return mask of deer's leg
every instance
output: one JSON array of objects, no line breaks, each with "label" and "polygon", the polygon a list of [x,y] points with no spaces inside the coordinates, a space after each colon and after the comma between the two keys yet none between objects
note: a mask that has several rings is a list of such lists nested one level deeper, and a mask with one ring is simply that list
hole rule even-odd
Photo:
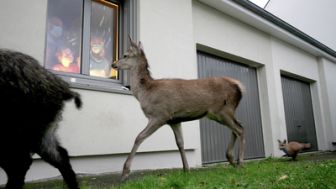
[{"label": "deer's leg", "polygon": [[244,160],[245,144],[245,134],[244,129],[240,122],[238,121],[234,118],[234,122],[236,123],[235,132],[238,133],[239,139],[239,155],[238,159],[237,164],[240,165],[242,164]]},{"label": "deer's leg", "polygon": [[240,123],[235,119],[234,114],[234,110],[227,108],[219,112],[209,117],[209,118],[214,120],[224,125],[227,125],[232,131],[232,135],[231,140],[228,146],[227,152],[226,154],[229,162],[233,165],[233,148],[237,137],[239,138],[239,151],[238,164],[239,166],[242,162],[243,164],[244,157],[245,139],[244,134],[244,130]]},{"label": "deer's leg", "polygon": [[153,133],[159,128],[163,125],[163,124],[157,121],[149,121],[149,122],[146,128],[139,133],[138,136],[137,136],[131,151],[127,158],[127,159],[124,164],[122,176],[121,181],[124,181],[128,176],[130,172],[130,167],[133,159],[135,155],[138,148],[143,141],[149,136]]},{"label": "deer's leg", "polygon": [[234,132],[232,132],[231,139],[228,145],[226,153],[226,156],[230,164],[232,165],[236,164],[234,162],[233,152],[233,149],[237,136]]},{"label": "deer's leg", "polygon": [[227,153],[227,157],[230,157],[229,161],[231,165],[232,163],[233,165],[233,154],[232,156],[234,144],[237,137],[238,137],[239,141],[238,158],[237,164],[238,166],[242,164],[244,160],[245,139],[244,134],[244,130],[243,128],[237,120],[233,117],[227,119],[226,123],[232,131],[232,137],[231,141],[228,146]]},{"label": "deer's leg", "polygon": [[185,172],[189,170],[189,166],[187,161],[184,149],[184,145],[183,136],[182,134],[181,123],[177,123],[179,124],[174,124],[170,125],[174,133],[176,142],[177,145],[180,153],[183,165],[183,168]]}]

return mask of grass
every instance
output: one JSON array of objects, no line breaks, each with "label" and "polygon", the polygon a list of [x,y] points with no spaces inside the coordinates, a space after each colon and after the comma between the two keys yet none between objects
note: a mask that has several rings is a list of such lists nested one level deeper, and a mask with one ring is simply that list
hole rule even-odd
[{"label": "grass", "polygon": [[122,189],[144,188],[176,189],[180,188],[191,189],[200,189],[207,188],[215,189],[252,188],[260,189],[279,188],[300,188],[304,189],[311,188],[336,188],[336,161],[332,160],[320,162],[311,162],[307,161],[301,162],[289,162],[276,159],[269,159],[261,161],[247,163],[244,168],[236,169],[230,166],[219,166],[203,169],[194,170],[186,174],[180,171],[174,171],[168,172],[162,175],[152,175],[136,181],[132,181],[121,186]]},{"label": "grass", "polygon": [[[126,182],[121,184],[111,181],[111,175],[92,177],[80,177],[81,189],[94,189],[98,188],[105,189],[112,189],[116,188],[121,189],[207,189],[240,189],[244,188],[259,189],[278,189],[282,188],[295,189],[305,189],[312,188],[327,189],[336,188],[336,160],[310,161],[304,159],[304,157],[300,157],[298,161],[290,161],[286,158],[269,158],[259,161],[252,161],[245,163],[244,167],[238,169],[228,165],[224,164],[197,169],[192,169],[189,173],[185,173],[181,170],[163,170],[147,172],[135,172],[130,174],[137,175],[136,177]],[[26,189],[38,189],[36,188],[55,189],[66,188],[61,180],[41,183],[30,183],[26,185]]]}]

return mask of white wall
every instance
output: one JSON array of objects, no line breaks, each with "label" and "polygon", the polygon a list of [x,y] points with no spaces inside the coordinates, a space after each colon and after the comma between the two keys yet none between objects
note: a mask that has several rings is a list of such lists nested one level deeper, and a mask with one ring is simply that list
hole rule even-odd
[{"label": "white wall", "polygon": [[[335,64],[324,59],[319,59],[299,49],[285,43],[253,27],[195,0],[154,0],[140,0],[139,5],[139,38],[142,42],[150,65],[153,78],[171,77],[188,78],[197,78],[196,43],[199,48],[203,47],[212,53],[239,61],[257,67],[259,92],[261,102],[262,122],[266,156],[273,155],[283,155],[278,149],[277,139],[286,138],[286,127],[283,103],[280,73],[283,71],[312,82],[312,91],[319,144],[320,149],[330,149],[330,142],[336,137],[336,116],[331,116],[336,110],[335,99],[336,91]],[[64,118],[60,125],[59,133],[61,142],[73,157],[71,161],[76,172],[85,173],[119,172],[136,136],[145,126],[147,121],[140,108],[139,104],[133,96],[128,95],[76,89],[82,96],[84,105],[83,109],[79,111],[74,108],[73,102],[67,103],[64,113]],[[28,5],[19,0],[0,1],[0,48],[11,48],[30,54],[42,62],[44,55],[46,12],[46,0],[31,0]],[[149,169],[178,167],[182,166],[172,132],[168,126],[164,126],[142,144],[135,159],[132,169]],[[193,167],[201,165],[201,158],[199,121],[184,123],[183,129],[189,164]],[[27,181],[59,175],[58,171],[37,159],[27,174]],[[0,184],[6,181],[4,174],[0,169]],[[323,115],[328,114],[329,118]]]},{"label": "white wall", "polygon": [[336,29],[336,25],[334,24],[336,17],[334,8],[336,7],[336,1],[332,0],[294,0],[270,0],[266,8],[266,10],[277,16],[285,21],[316,39],[320,41],[324,44],[333,49],[336,50],[336,41],[335,37]]},{"label": "white wall", "polygon": [[[315,122],[319,148],[321,150],[326,150],[330,149],[330,139],[326,139],[329,125],[326,124],[326,120],[323,113],[325,109],[323,103],[322,90],[320,84],[320,75],[328,74],[323,72],[319,73],[319,65],[316,57],[300,49],[256,29],[252,22],[251,25],[242,23],[224,13],[195,0],[193,4],[193,17],[195,41],[200,49],[216,55],[232,59],[242,63],[251,65],[256,67],[258,72],[258,81],[261,104],[262,122],[266,156],[272,155],[279,156],[284,154],[278,150],[277,139],[287,139],[286,122],[282,92],[281,78],[281,74],[288,74],[311,83],[311,88]],[[328,83],[328,89],[332,87],[332,83]],[[330,67],[334,67],[334,64],[329,63]]]},{"label": "white wall", "polygon": [[[132,146],[136,136],[146,125],[147,121],[140,108],[139,104],[133,96],[129,95],[75,89],[82,95],[83,107],[80,111],[76,110],[72,102],[67,103],[60,126],[59,133],[61,143],[69,150],[74,166],[75,172],[90,173],[121,171],[125,159]],[[197,78],[196,52],[193,37],[191,0],[182,1],[178,0],[171,1],[161,0],[152,1],[148,0],[142,0],[139,4],[139,20],[140,30],[139,37],[144,46],[154,78],[169,77]],[[47,1],[43,0],[33,0],[26,4],[19,0],[0,1],[0,48],[8,48],[24,52],[36,58],[42,63],[44,55]],[[133,169],[148,169],[182,167],[179,154],[176,146],[172,130],[168,126],[164,126],[145,141],[137,151],[151,153],[140,153],[136,156]],[[192,168],[201,165],[199,125],[198,121],[184,123],[183,130],[189,163]],[[28,180],[38,179],[53,176],[59,173],[48,165],[38,160],[32,166],[27,176]],[[106,159],[98,166],[87,166],[87,162],[92,162],[96,159]],[[5,182],[4,173],[0,171],[0,184]]]},{"label": "white wall", "polygon": [[12,1],[0,1],[0,48],[15,49],[28,54],[34,57],[40,61],[42,61],[44,57],[45,33],[46,25],[46,21],[47,1],[39,0],[33,0],[29,2],[29,9],[27,4],[19,0],[14,0]]},{"label": "white wall", "polygon": [[140,29],[140,39],[144,46],[151,69],[154,78],[174,78],[174,77],[191,79],[192,78],[197,78],[197,68],[195,46],[193,37],[192,18],[192,9],[191,0],[171,0],[167,1],[163,0],[140,0],[140,21],[139,25]]},{"label": "white wall", "polygon": [[239,57],[243,57],[252,61],[265,64],[271,61],[271,57],[270,40],[268,35],[259,31],[252,27],[237,21],[237,20],[215,9],[201,3],[197,1],[194,1],[193,6],[193,15],[194,29],[195,41],[196,43],[205,45],[209,47],[214,48]]},{"label": "white wall", "polygon": [[327,136],[326,137],[328,142],[327,144],[330,149],[335,150],[336,150],[336,146],[331,144],[336,141],[336,116],[334,116],[336,111],[336,98],[335,100],[336,92],[336,64],[327,60],[328,59],[320,58],[319,61],[319,67],[321,86],[321,93],[323,106],[324,108],[322,114],[325,119],[326,129]]},{"label": "white wall", "polygon": [[[81,90],[84,106],[83,110],[79,112],[72,107],[64,113],[64,120],[60,132],[64,142],[65,146],[67,146],[72,155],[88,155],[103,154],[128,153],[136,136],[147,124],[147,120],[143,114],[137,101],[133,96]],[[140,2],[140,32],[139,37],[143,44],[146,54],[148,58],[152,73],[155,78],[168,77],[174,77],[197,78],[197,73],[195,59],[195,55],[191,23],[189,29],[185,23],[191,22],[191,1],[185,1],[181,2],[177,0],[168,2],[163,0],[153,2],[144,0]],[[171,129],[166,125],[150,137],[140,146],[139,151],[152,151],[175,150],[177,149]],[[187,126],[184,130],[186,149],[192,149],[199,148],[199,144],[192,139],[199,136],[198,122],[189,122],[184,124]],[[170,13],[172,7],[175,6],[174,10],[180,13],[173,17]],[[182,43],[178,43],[178,39],[186,40]],[[179,19],[178,15],[183,15],[183,19]],[[160,48],[156,44],[162,44]],[[157,7],[154,12],[153,7]],[[161,37],[167,35],[171,37]],[[174,39],[175,33],[177,37]]]},{"label": "white wall", "polygon": [[[193,17],[195,38],[196,43],[224,52],[231,58],[236,58],[239,62],[247,64],[257,64],[259,92],[261,104],[262,122],[266,156],[273,155],[278,155],[281,153],[277,148],[278,145],[276,139],[285,134],[280,133],[287,133],[280,128],[285,128],[285,123],[283,120],[283,116],[279,118],[279,112],[278,112],[281,102],[279,102],[281,90],[281,83],[274,85],[276,81],[274,76],[281,74],[272,63],[273,62],[272,51],[272,42],[270,36],[252,27],[242,23],[227,15],[215,9],[194,0],[193,9]],[[209,52],[213,54],[217,52]]]},{"label": "white wall", "polygon": [[[158,0],[154,1],[148,0],[142,0],[140,3],[140,21],[139,25],[140,29],[140,39],[142,43],[149,62],[151,72],[154,78],[183,78],[190,79],[197,78],[197,67],[195,45],[193,37],[192,22],[192,9],[191,0],[186,0],[182,1],[178,0],[172,0],[168,1],[164,0]],[[182,123],[187,126],[182,128],[185,136],[185,141],[187,148],[199,149],[200,147],[199,141],[195,141],[195,139],[199,139],[199,125],[198,121]],[[173,133],[169,130],[164,132],[164,135],[171,134]],[[170,145],[173,145],[173,149],[176,149],[174,142],[169,142]],[[173,137],[169,136],[169,140],[173,141]],[[159,136],[157,139],[162,139],[163,135]],[[173,9],[174,14],[171,13]],[[160,141],[160,146],[162,145]]]},{"label": "white wall", "polygon": [[[317,58],[293,46],[276,39],[273,39],[272,45],[273,63],[277,70],[282,73],[310,83],[311,87],[311,91],[314,115],[315,124],[318,146],[319,150],[326,150],[328,149],[327,145],[325,120],[321,113],[323,107],[322,102],[319,73]],[[279,85],[280,91],[278,98],[279,106],[279,115],[281,115],[281,120],[283,120],[283,125],[286,125],[285,121],[284,108],[283,98],[281,88],[281,79],[280,74],[273,76],[277,79],[276,84]],[[287,137],[287,133],[282,133],[282,139]]]}]

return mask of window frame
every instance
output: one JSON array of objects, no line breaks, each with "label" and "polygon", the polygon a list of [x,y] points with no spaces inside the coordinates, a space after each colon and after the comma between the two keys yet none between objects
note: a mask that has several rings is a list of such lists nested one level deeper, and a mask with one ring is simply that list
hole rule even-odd
[{"label": "window frame", "polygon": [[[123,53],[129,45],[127,39],[127,34],[129,34],[133,39],[137,39],[137,0],[83,0],[83,4],[82,25],[82,30],[81,61],[83,62],[81,66],[82,66],[84,70],[86,66],[89,66],[90,55],[88,54],[90,46],[86,43],[90,41],[90,36],[91,2],[93,1],[101,3],[113,3],[118,4],[119,8],[118,13],[118,32],[117,36],[118,40],[118,47],[116,57],[121,57]],[[93,76],[85,75],[81,73],[74,73],[60,72],[49,69],[48,70],[60,77],[64,80],[70,84],[70,87],[74,88],[98,91],[107,92],[127,94],[131,94],[131,92],[128,87],[129,87],[129,74],[127,71],[123,71],[119,70],[118,75],[119,79],[114,79],[102,78]],[[45,43],[45,52],[46,50],[46,41]],[[43,55],[46,56],[46,53]]]}]

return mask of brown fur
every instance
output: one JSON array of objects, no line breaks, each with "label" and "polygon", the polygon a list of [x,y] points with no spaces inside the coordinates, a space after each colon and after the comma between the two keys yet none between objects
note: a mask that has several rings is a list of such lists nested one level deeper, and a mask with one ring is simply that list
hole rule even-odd
[{"label": "brown fur", "polygon": [[311,148],[311,144],[309,143],[301,143],[294,141],[289,142],[288,144],[286,140],[285,139],[282,143],[279,139],[278,141],[279,145],[279,149],[285,152],[286,155],[293,158],[295,161],[298,154],[299,153],[305,149],[307,149]]},{"label": "brown fur", "polygon": [[242,84],[237,80],[227,77],[217,77],[202,79],[185,80],[183,79],[153,79],[148,69],[148,63],[144,52],[141,43],[137,44],[130,40],[131,46],[124,56],[124,58],[113,63],[112,67],[119,69],[130,70],[131,76],[131,89],[134,95],[140,103],[142,110],[149,121],[147,126],[137,137],[131,152],[128,157],[124,165],[122,179],[127,178],[129,173],[132,160],[140,144],[149,136],[159,128],[165,124],[169,124],[174,132],[177,145],[181,154],[184,170],[189,169],[185,154],[182,134],[181,129],[181,122],[193,120],[206,116],[209,118],[229,127],[232,131],[232,137],[227,150],[227,157],[230,163],[234,165],[233,158],[233,148],[236,138],[239,138],[239,155],[238,164],[243,163],[245,141],[243,128],[239,122],[235,119],[234,114],[236,108],[241,100],[244,89]]}]

